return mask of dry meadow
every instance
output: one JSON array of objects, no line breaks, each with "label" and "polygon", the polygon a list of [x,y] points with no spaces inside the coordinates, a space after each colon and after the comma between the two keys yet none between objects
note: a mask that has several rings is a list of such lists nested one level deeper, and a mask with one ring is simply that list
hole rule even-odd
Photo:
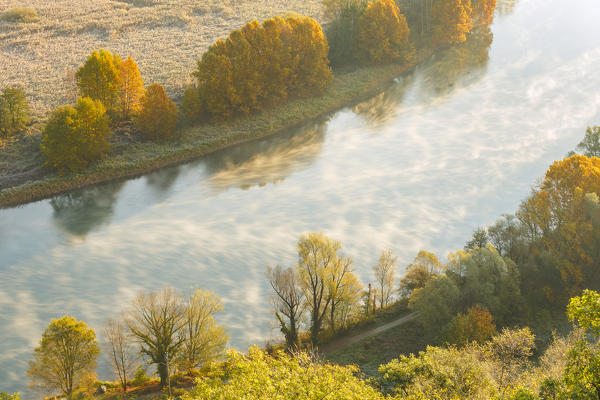
[{"label": "dry meadow", "polygon": [[146,83],[157,82],[165,86],[170,95],[176,98],[183,92],[183,88],[192,81],[191,73],[197,60],[210,44],[252,19],[262,20],[272,16],[295,12],[322,20],[322,10],[320,0],[56,0],[0,0],[0,15],[10,9],[17,7],[33,7],[39,16],[34,22],[17,22],[0,19],[0,87],[19,85],[25,89],[35,118],[41,119],[57,106],[74,102],[77,95],[74,77],[77,69],[93,50],[102,48],[114,51],[123,57],[132,56],[138,64]]}]

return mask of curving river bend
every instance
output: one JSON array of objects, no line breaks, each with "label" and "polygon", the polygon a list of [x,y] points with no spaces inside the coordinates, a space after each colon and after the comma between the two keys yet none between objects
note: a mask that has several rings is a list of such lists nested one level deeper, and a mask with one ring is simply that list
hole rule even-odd
[{"label": "curving river bend", "polygon": [[[278,337],[269,308],[269,292],[263,275],[266,264],[294,265],[295,245],[301,233],[319,230],[341,241],[347,254],[353,257],[358,276],[364,283],[371,281],[371,270],[382,248],[392,248],[402,266],[408,264],[421,247],[443,256],[462,247],[474,228],[491,224],[504,212],[513,212],[551,162],[562,157],[580,141],[587,125],[600,124],[600,6],[597,0],[522,0],[512,6],[501,0],[491,32],[479,32],[464,48],[448,50],[395,83],[378,96],[294,131],[227,149],[193,163],[158,171],[137,179],[95,187],[77,193],[0,212],[0,391],[25,391],[27,362],[49,320],[68,313],[89,323],[100,334],[105,317],[114,317],[126,308],[137,292],[170,285],[183,290],[196,286],[217,292],[227,308],[218,320],[229,328],[232,345],[239,348]],[[107,364],[100,362],[100,377],[109,377]]]}]

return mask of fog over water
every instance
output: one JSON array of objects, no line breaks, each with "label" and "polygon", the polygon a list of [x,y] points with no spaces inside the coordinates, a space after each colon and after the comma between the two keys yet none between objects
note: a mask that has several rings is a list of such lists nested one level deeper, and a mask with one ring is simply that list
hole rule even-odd
[{"label": "fog over water", "polygon": [[[49,320],[67,313],[90,324],[103,340],[101,329],[106,317],[114,317],[127,308],[136,293],[169,285],[182,290],[197,286],[220,294],[226,307],[217,319],[228,327],[232,345],[240,349],[278,337],[269,308],[269,290],[264,277],[265,265],[292,266],[296,259],[295,246],[300,234],[319,230],[342,242],[345,253],[353,258],[356,272],[364,284],[372,280],[372,268],[383,248],[392,248],[403,268],[423,248],[443,257],[463,246],[475,228],[493,223],[501,214],[514,212],[533,184],[554,160],[561,158],[581,140],[588,125],[600,124],[600,6],[597,0],[521,0],[512,7],[499,0],[500,9],[490,33],[482,29],[464,46],[446,51],[395,82],[386,91],[362,103],[296,130],[222,151],[195,162],[162,170],[133,180],[105,185],[12,209],[0,210],[0,391],[26,391],[25,371],[33,350]],[[98,370],[102,379],[111,377],[103,359]]]}]

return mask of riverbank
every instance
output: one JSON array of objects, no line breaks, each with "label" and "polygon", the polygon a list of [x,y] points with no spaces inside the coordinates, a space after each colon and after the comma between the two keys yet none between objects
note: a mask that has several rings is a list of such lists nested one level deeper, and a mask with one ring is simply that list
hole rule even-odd
[{"label": "riverbank", "polygon": [[[93,165],[85,171],[61,176],[37,166],[38,174],[33,181],[30,176],[16,177],[8,177],[9,186],[0,191],[0,208],[7,208],[40,200],[71,191],[93,185],[121,179],[132,178],[165,167],[190,161],[211,153],[233,145],[275,134],[305,124],[378,93],[395,78],[411,70],[420,63],[431,57],[432,52],[428,50],[420,53],[413,64],[361,68],[350,71],[338,71],[332,84],[322,96],[305,99],[297,99],[286,104],[261,113],[217,124],[206,124],[184,129],[177,140],[166,143],[140,142],[123,138],[114,145],[107,158]],[[42,162],[30,143],[23,146],[30,154],[21,154],[18,150],[8,157],[35,157],[38,163]],[[3,149],[0,154],[9,153],[10,149]]]}]

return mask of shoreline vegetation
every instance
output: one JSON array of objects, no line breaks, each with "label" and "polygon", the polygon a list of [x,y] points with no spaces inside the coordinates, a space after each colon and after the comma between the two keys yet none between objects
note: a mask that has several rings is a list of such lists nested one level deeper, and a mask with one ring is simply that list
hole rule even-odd
[{"label": "shoreline vegetation", "polygon": [[79,96],[75,107],[67,105],[56,108],[50,115],[40,135],[35,138],[16,137],[30,119],[27,102],[20,87],[5,87],[0,106],[0,127],[6,140],[0,151],[0,164],[8,167],[0,176],[0,209],[40,200],[96,184],[139,176],[157,169],[193,160],[226,147],[271,135],[309,123],[378,92],[389,82],[447,48],[462,44],[471,32],[492,22],[496,0],[476,0],[471,8],[471,2],[420,7],[406,1],[380,0],[326,1],[322,4],[331,21],[325,30],[314,18],[297,15],[270,18],[260,23],[254,20],[211,45],[198,61],[193,75],[198,82],[188,85],[178,107],[168,96],[161,84],[153,83],[146,87],[136,63],[130,55],[125,61],[116,53],[101,49],[93,52],[75,74]]},{"label": "shoreline vegetation", "polygon": [[297,99],[283,105],[259,113],[219,123],[202,124],[181,129],[176,140],[164,143],[158,143],[146,141],[115,145],[107,158],[81,172],[62,175],[52,172],[41,178],[33,181],[21,182],[0,191],[0,208],[7,208],[27,204],[86,187],[118,180],[134,178],[155,170],[188,162],[231,146],[277,134],[312,122],[346,107],[377,94],[396,78],[411,71],[416,67],[431,58],[436,53],[430,49],[426,49],[417,54],[415,61],[409,64],[393,64],[382,66],[368,66],[338,71],[331,85],[324,94],[316,97]]}]

